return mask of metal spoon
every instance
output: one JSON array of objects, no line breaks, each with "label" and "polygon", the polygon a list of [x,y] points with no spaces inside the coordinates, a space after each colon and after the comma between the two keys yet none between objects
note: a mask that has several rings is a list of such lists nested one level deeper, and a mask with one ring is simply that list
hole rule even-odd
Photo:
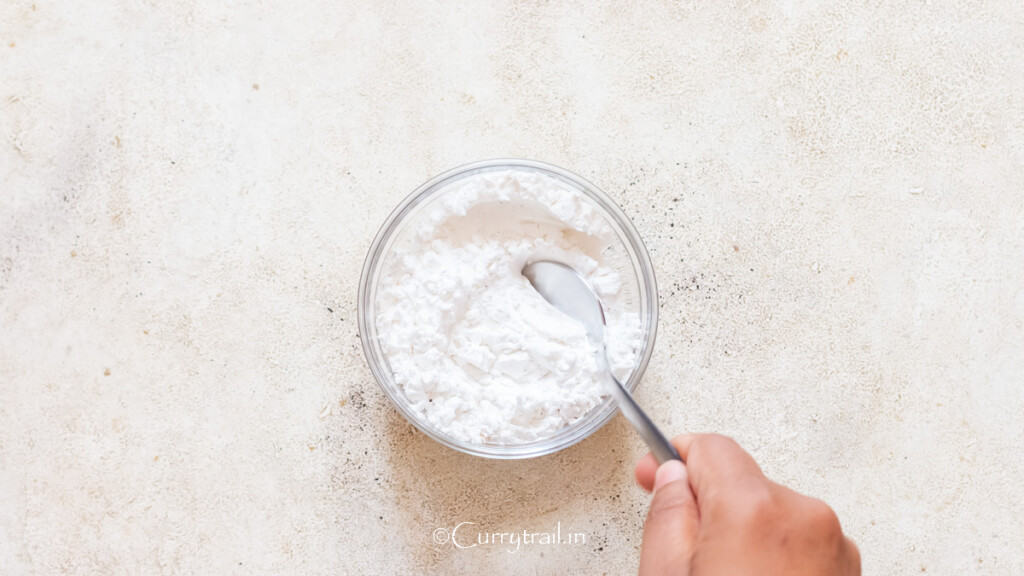
[{"label": "metal spoon", "polygon": [[629,392],[612,373],[608,364],[604,333],[606,321],[601,302],[589,285],[573,268],[559,262],[542,260],[529,263],[522,269],[522,273],[542,297],[562,312],[582,323],[590,340],[599,347],[598,361],[601,371],[609,382],[609,388],[626,418],[640,434],[660,464],[671,459],[682,460],[676,450],[639,406]]}]

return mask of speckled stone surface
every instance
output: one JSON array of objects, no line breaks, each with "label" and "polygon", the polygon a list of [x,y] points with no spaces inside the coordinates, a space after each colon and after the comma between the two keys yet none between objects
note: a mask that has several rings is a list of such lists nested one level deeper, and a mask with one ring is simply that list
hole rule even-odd
[{"label": "speckled stone surface", "polygon": [[[551,457],[523,462],[489,462],[445,450],[403,422],[374,383],[359,350],[355,304],[359,268],[376,228],[395,204],[424,179],[454,165],[486,157],[524,156],[567,166],[605,189],[635,221],[651,251],[661,286],[661,333],[639,398],[670,431],[717,431],[737,437],[773,478],[831,502],[862,551],[866,574],[1024,574],[1024,103],[1024,6],[1018,2],[888,2],[868,7],[811,2],[751,3],[458,3],[241,2],[219,8],[208,2],[62,2],[14,0],[0,4],[0,571],[4,574],[633,574],[648,497],[631,484],[632,463],[644,450],[620,417],[584,443]],[[456,547],[433,543],[433,531],[461,523],[484,532],[561,530],[585,533],[586,544]]]}]

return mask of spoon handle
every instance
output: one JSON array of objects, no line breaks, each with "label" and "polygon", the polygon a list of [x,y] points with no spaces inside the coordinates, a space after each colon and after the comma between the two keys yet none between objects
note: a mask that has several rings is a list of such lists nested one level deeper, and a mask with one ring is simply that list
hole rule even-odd
[{"label": "spoon handle", "polygon": [[675,448],[667,439],[636,402],[629,392],[609,371],[605,371],[609,379],[614,383],[613,390],[620,409],[624,415],[641,436],[656,458],[659,464],[671,460],[682,460]]}]

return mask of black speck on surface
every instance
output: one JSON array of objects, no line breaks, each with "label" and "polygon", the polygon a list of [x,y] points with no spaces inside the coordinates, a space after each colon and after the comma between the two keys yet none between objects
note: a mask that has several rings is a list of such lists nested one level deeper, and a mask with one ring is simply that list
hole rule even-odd
[{"label": "black speck on surface", "polygon": [[358,409],[364,409],[368,406],[361,391],[357,390],[351,394],[349,401],[352,405]]},{"label": "black speck on surface", "polygon": [[327,307],[327,309],[329,313],[333,313],[333,309],[331,307]]}]

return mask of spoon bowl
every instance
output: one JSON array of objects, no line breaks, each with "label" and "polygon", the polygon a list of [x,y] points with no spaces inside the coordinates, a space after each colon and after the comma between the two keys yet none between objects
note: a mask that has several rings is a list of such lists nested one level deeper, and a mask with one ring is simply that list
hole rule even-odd
[{"label": "spoon bowl", "polygon": [[676,450],[640,407],[630,393],[612,373],[608,364],[604,334],[606,318],[599,298],[584,278],[572,267],[556,261],[542,260],[528,263],[521,272],[540,295],[557,309],[581,323],[587,331],[588,339],[597,349],[596,354],[600,370],[607,382],[610,391],[622,412],[643,438],[659,462],[664,462],[671,459],[681,460]]}]

